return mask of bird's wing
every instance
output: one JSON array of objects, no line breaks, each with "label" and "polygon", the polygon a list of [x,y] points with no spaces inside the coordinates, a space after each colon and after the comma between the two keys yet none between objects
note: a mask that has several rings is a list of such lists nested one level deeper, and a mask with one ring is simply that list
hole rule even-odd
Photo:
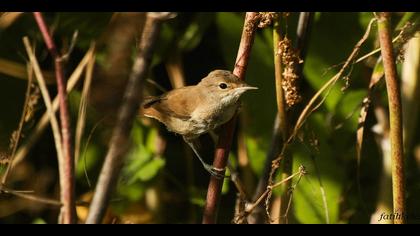
[{"label": "bird's wing", "polygon": [[189,87],[179,88],[180,89],[173,90],[158,97],[152,97],[146,98],[142,106],[145,115],[155,118],[161,121],[165,120],[169,117],[176,118],[184,120],[189,120],[191,117],[191,115],[195,108],[196,107],[197,99],[193,99],[189,96],[185,96],[189,91]]}]

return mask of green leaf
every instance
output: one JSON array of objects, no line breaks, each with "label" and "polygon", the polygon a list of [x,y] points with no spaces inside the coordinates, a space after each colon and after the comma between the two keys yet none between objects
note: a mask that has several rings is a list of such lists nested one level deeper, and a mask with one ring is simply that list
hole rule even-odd
[{"label": "green leaf", "polygon": [[182,51],[188,51],[194,49],[201,41],[204,34],[210,25],[214,20],[214,13],[196,13],[196,14],[189,25],[188,26],[183,34],[178,40],[178,48]]},{"label": "green leaf", "polygon": [[84,180],[85,176],[85,169],[89,174],[89,170],[90,170],[97,164],[99,157],[99,151],[97,146],[91,143],[87,147],[85,151],[85,143],[83,143],[82,146],[80,154],[79,162],[77,163],[76,170],[76,177]]},{"label": "green leaf", "polygon": [[200,207],[204,207],[204,206],[206,202],[206,190],[201,189],[203,188],[198,188],[194,186],[189,186],[188,192],[190,197],[189,196],[189,200],[191,203]]},{"label": "green leaf", "polygon": [[[294,209],[297,220],[301,223],[326,223],[326,209],[328,212],[330,223],[336,223],[339,219],[339,207],[344,178],[343,167],[338,160],[337,155],[331,148],[326,138],[330,136],[326,132],[325,118],[320,114],[316,114],[311,117],[309,121],[319,143],[319,153],[310,150],[307,145],[300,145],[300,148],[293,149],[294,159],[294,173],[298,171],[298,167],[302,165],[306,167],[308,174],[304,176],[294,191]],[[323,196],[320,183],[318,179],[318,173],[325,191],[327,207],[324,206]]]},{"label": "green leaf", "polygon": [[[118,187],[118,191],[119,195],[124,197],[128,199],[130,201],[138,201],[143,197],[146,190],[146,186],[142,184],[138,183],[134,184],[126,185],[120,184]],[[113,205],[118,207],[119,204],[120,206],[121,208],[129,202],[123,201],[123,202],[119,202],[118,204],[113,204]]]},{"label": "green leaf", "polygon": [[44,219],[40,218],[37,218],[33,220],[32,223],[33,224],[47,224],[47,223]]},{"label": "green leaf", "polygon": [[[358,17],[358,13],[345,14],[345,15],[334,13],[321,13],[319,20],[314,22],[311,37],[309,43],[309,48],[307,57],[305,61],[304,70],[304,75],[309,83],[315,91],[325,84],[330,78],[336,74],[352,51],[356,43],[360,40],[363,35],[365,28],[357,21]],[[327,109],[331,111],[335,108],[342,96],[341,88],[342,80],[329,91],[329,92],[324,104]],[[359,67],[356,65],[350,68],[351,74],[350,78],[359,78]],[[367,46],[371,45],[368,40],[362,48],[362,52],[366,51]],[[363,14],[362,20],[369,18]],[[349,75],[347,70],[342,76]],[[365,20],[361,21],[365,25]],[[361,81],[357,81],[359,84]],[[374,36],[373,30],[372,35]]]},{"label": "green leaf", "polygon": [[147,150],[153,153],[157,152],[156,151],[156,147],[158,135],[158,133],[157,129],[151,129],[148,134],[147,136],[146,145]]},{"label": "green leaf", "polygon": [[152,68],[160,63],[167,58],[168,50],[170,50],[175,36],[175,32],[174,30],[169,22],[166,22],[162,25],[159,36],[158,43],[159,46],[155,48],[155,51],[152,60],[151,64],[151,68]]},{"label": "green leaf", "polygon": [[143,127],[137,122],[136,121],[133,125],[133,127],[131,133],[131,137],[134,144],[134,145],[138,146],[143,144],[143,134],[144,136]]},{"label": "green leaf", "polygon": [[123,175],[127,180],[127,184],[133,184],[138,181],[143,182],[150,180],[155,177],[159,170],[164,166],[165,162],[161,157],[157,156],[155,152],[156,146],[156,139],[158,134],[156,129],[150,129],[143,127],[138,123],[135,123],[132,130],[132,140],[133,142],[132,149],[128,155],[128,160],[126,165],[123,171]]},{"label": "green leaf", "polygon": [[249,159],[251,166],[255,173],[261,173],[264,167],[264,160],[266,155],[265,151],[266,149],[261,147],[258,143],[257,139],[250,137],[246,137],[245,142],[246,142],[247,152],[249,153],[250,157]]},{"label": "green leaf", "polygon": [[142,168],[138,170],[135,177],[142,181],[147,181],[151,179],[156,176],[158,172],[165,164],[165,160],[161,158],[154,158],[143,166]]},{"label": "green leaf", "polygon": [[190,198],[190,201],[191,203],[200,207],[204,207],[206,202],[207,201],[203,198],[199,198],[194,197]]},{"label": "green leaf", "polygon": [[345,92],[342,96],[335,109],[336,114],[340,117],[339,122],[343,124],[347,130],[351,132],[357,130],[358,122],[358,117],[360,113],[360,109],[364,98],[367,94],[367,90],[354,90]]},{"label": "green leaf", "polygon": [[[230,183],[230,178],[224,178],[224,181],[222,187],[222,194],[226,194],[228,193],[230,188],[229,189]],[[232,152],[229,155],[229,161],[231,165],[231,166],[235,167],[237,165],[236,160],[236,158]],[[230,170],[231,169],[227,168],[225,174],[226,176],[230,176],[231,174]]]},{"label": "green leaf", "polygon": [[398,30],[402,28],[406,23],[410,21],[410,22],[418,24],[419,22],[420,14],[417,12],[405,12],[403,16],[399,22],[396,28]]},{"label": "green leaf", "polygon": [[92,40],[97,39],[105,29],[112,17],[112,13],[108,12],[108,13],[97,12],[93,13],[81,12],[77,13],[73,12],[63,12],[61,13],[57,13],[55,20],[57,24],[55,29],[57,30],[56,34],[65,35],[69,39],[71,39],[75,31],[78,31],[78,37],[76,42],[79,47],[86,49],[88,48]]}]

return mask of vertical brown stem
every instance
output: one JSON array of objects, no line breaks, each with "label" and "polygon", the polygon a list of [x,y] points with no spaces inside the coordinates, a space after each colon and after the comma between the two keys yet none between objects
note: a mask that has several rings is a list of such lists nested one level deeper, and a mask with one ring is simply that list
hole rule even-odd
[{"label": "vertical brown stem", "polygon": [[378,22],[378,32],[382,55],[388,96],[389,109],[390,125],[391,158],[392,162],[391,164],[392,174],[393,196],[393,203],[395,218],[393,223],[400,224],[405,223],[404,214],[406,213],[405,209],[404,182],[403,135],[402,134],[402,120],[401,97],[396,68],[391,36],[390,21],[390,13],[381,12],[376,15]]},{"label": "vertical brown stem", "polygon": [[[249,57],[254,39],[258,13],[252,12],[247,12],[245,18],[243,30],[233,73],[242,80],[244,80]],[[221,130],[222,130],[216,149],[213,165],[216,168],[224,170],[226,167],[233,135],[236,124],[237,118],[235,115],[229,122],[222,126]],[[220,201],[221,191],[223,183],[223,179],[219,179],[211,175],[208,189],[206,203],[204,208],[203,219],[202,223],[207,224],[212,224],[216,223],[217,219],[218,206]]]},{"label": "vertical brown stem", "polygon": [[[205,207],[204,208],[203,219],[202,224],[215,224],[217,220],[218,206],[220,201],[221,191],[223,183],[223,179],[221,179],[211,176],[208,188]],[[236,117],[235,117],[224,125],[222,129],[225,131],[220,134],[219,141],[216,148],[214,161],[212,165],[216,168],[225,168],[227,164],[230,148],[232,141],[234,130],[235,125],[236,127]]]},{"label": "vertical brown stem", "polygon": [[68,224],[75,223],[76,216],[75,205],[75,196],[74,192],[75,186],[73,153],[71,128],[70,123],[70,117],[67,98],[66,85],[67,82],[64,75],[62,64],[62,59],[58,52],[55,44],[49,32],[43,16],[40,12],[33,12],[34,16],[42,35],[45,43],[50,53],[54,60],[55,71],[60,109],[60,118],[62,142],[64,158],[63,163],[63,177],[65,179],[60,181],[61,185],[61,200],[63,204],[62,213],[62,223]]}]

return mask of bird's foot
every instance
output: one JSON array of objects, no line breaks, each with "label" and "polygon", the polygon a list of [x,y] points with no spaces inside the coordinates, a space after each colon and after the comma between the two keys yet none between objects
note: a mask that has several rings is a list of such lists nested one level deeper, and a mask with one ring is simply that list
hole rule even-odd
[{"label": "bird's foot", "polygon": [[207,164],[203,164],[204,167],[210,174],[218,179],[225,179],[223,178],[227,177],[229,177],[224,174],[225,170],[226,169],[217,168],[211,165]]}]

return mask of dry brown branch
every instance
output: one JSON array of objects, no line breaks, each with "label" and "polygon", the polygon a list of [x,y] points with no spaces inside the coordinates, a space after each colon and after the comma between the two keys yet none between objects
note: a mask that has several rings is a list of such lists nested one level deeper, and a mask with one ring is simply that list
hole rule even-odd
[{"label": "dry brown branch", "polygon": [[148,13],[145,27],[139,51],[134,62],[130,76],[127,83],[124,98],[118,114],[118,119],[113,131],[111,139],[109,143],[109,148],[99,178],[86,222],[87,224],[100,223],[106,211],[112,192],[116,186],[120,171],[124,162],[124,158],[129,146],[129,136],[133,122],[136,116],[142,97],[142,91],[141,87],[146,77],[160,30],[162,21],[172,14],[167,13]]},{"label": "dry brown branch", "polygon": [[50,33],[42,14],[39,12],[34,12],[33,14],[36,22],[42,35],[47,48],[54,60],[55,75],[56,77],[59,101],[61,137],[63,152],[63,159],[60,164],[63,172],[62,178],[64,178],[61,182],[61,196],[63,204],[62,210],[60,216],[59,223],[64,223],[66,224],[75,223],[76,219],[75,198],[74,154],[70,117],[66,87],[67,81],[65,78],[63,69],[63,58],[58,52],[58,50]]},{"label": "dry brown branch", "polygon": [[[17,150],[15,158],[12,164],[12,168],[13,167],[20,163],[26,156],[30,150],[36,143],[38,141],[49,122],[50,116],[47,110],[42,116],[37,124],[31,133],[27,135],[26,142]],[[94,48],[90,48],[78,65],[69,78],[67,85],[67,92],[71,91],[79,81],[87,63],[91,60],[93,49]],[[58,97],[55,97],[52,103],[52,108],[55,113],[58,109]]]}]

